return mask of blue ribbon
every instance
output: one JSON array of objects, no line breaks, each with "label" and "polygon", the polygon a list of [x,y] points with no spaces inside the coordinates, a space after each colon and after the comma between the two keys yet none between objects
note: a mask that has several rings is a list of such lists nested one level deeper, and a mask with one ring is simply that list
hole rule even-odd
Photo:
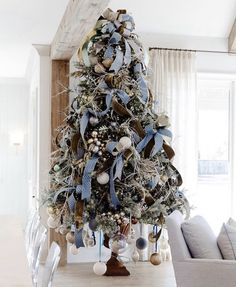
[{"label": "blue ribbon", "polygon": [[161,149],[163,145],[163,139],[161,135],[157,132],[154,136],[154,142],[155,142],[150,155],[151,155],[151,157],[155,156],[156,153],[161,150]]},{"label": "blue ribbon", "polygon": [[117,95],[126,106],[130,100],[130,98],[127,93],[122,90],[116,90],[116,93]]},{"label": "blue ribbon", "polygon": [[140,100],[145,104],[147,103],[149,96],[147,85],[147,84],[144,79],[140,76],[137,80],[137,81],[141,95]]},{"label": "blue ribbon", "polygon": [[132,131],[131,130],[131,135],[133,140],[131,140],[137,144],[139,141],[140,143],[140,137],[136,132]]},{"label": "blue ribbon", "polygon": [[64,192],[67,193],[75,191],[74,190],[74,189],[70,187],[71,188],[63,188],[57,191],[54,196],[53,199],[54,204],[56,202],[59,195]]},{"label": "blue ribbon", "polygon": [[[101,112],[97,112],[93,110],[90,107],[88,110],[89,112],[97,117],[101,117],[107,114],[111,107],[112,100],[113,94],[114,93],[118,94],[117,95],[125,105],[130,101],[130,98],[127,93],[121,90],[112,90],[111,92],[107,93],[106,98],[106,108],[105,110]],[[81,123],[83,118],[83,121],[83,127],[84,131],[85,131],[88,121],[89,117],[88,115],[88,120],[86,115],[83,115],[83,116],[81,120]]]},{"label": "blue ribbon", "polygon": [[124,22],[127,21],[133,22],[133,20],[132,16],[131,16],[127,14],[120,14],[118,19],[119,19],[120,22]]},{"label": "blue ribbon", "polygon": [[110,60],[113,56],[114,52],[114,48],[113,47],[109,45],[104,54],[104,59],[110,58]]},{"label": "blue ribbon", "polygon": [[115,27],[113,23],[110,22],[102,28],[101,32],[104,34],[107,32],[112,33],[115,29]]},{"label": "blue ribbon", "polygon": [[158,177],[153,177],[148,183],[148,187],[149,185],[150,189],[154,189],[156,186],[158,182]]},{"label": "blue ribbon", "polygon": [[113,141],[109,141],[111,142],[108,142],[106,146],[106,150],[112,154],[112,153],[117,145],[118,142]]},{"label": "blue ribbon", "polygon": [[142,67],[141,63],[137,63],[134,67],[134,73],[137,74],[141,74],[142,72]]},{"label": "blue ribbon", "polygon": [[79,147],[79,144],[77,147],[77,151],[78,159],[82,159],[84,155],[85,152],[84,149]]},{"label": "blue ribbon", "polygon": [[108,89],[108,85],[106,84],[104,80],[100,81],[97,87],[103,90]]},{"label": "blue ribbon", "polygon": [[85,199],[90,199],[91,195],[91,187],[92,173],[95,167],[99,157],[95,156],[91,159],[89,160],[88,161],[85,167],[82,179],[82,200]]},{"label": "blue ribbon", "polygon": [[109,40],[109,44],[111,45],[116,44],[118,44],[121,39],[121,37],[120,33],[116,32],[114,32]]},{"label": "blue ribbon", "polygon": [[77,194],[81,194],[82,192],[82,185],[77,185],[76,188],[76,192]]},{"label": "blue ribbon", "polygon": [[74,212],[75,208],[75,205],[76,201],[73,193],[69,196],[68,201],[68,205],[71,212]]},{"label": "blue ribbon", "polygon": [[102,236],[102,232],[100,229],[99,236],[99,262],[101,262],[102,248],[102,241],[103,243]]},{"label": "blue ribbon", "polygon": [[[115,189],[114,181],[115,179],[114,173],[114,169],[116,166],[118,161],[120,161],[120,156],[122,161],[123,161],[122,156],[123,155],[119,155],[114,161],[111,167],[110,172],[110,182],[109,180],[110,191],[111,201],[115,208],[116,208],[121,205],[119,200],[116,194]],[[118,173],[119,175],[119,172]]]},{"label": "blue ribbon", "polygon": [[125,49],[124,62],[128,67],[131,62],[131,49],[129,43],[128,44],[127,40],[125,40]]},{"label": "blue ribbon", "polygon": [[114,179],[119,178],[121,181],[122,172],[124,164],[123,158],[121,154],[120,156],[117,157],[116,165],[116,169],[115,174],[113,179],[116,180]]},{"label": "blue ribbon", "polygon": [[80,133],[83,140],[84,142],[84,134],[88,124],[89,118],[89,114],[88,110],[86,110],[83,115],[80,121]]},{"label": "blue ribbon", "polygon": [[164,136],[168,136],[166,137],[172,138],[172,132],[170,130],[163,128],[159,128],[158,131],[158,133]]},{"label": "blue ribbon", "polygon": [[137,152],[139,152],[139,153],[145,148],[148,143],[153,137],[153,136],[155,133],[154,129],[153,131],[153,126],[151,125],[149,125],[145,127],[145,130],[146,134],[144,138],[140,141],[136,147]]},{"label": "blue ribbon", "polygon": [[82,228],[78,231],[76,228],[75,233],[75,242],[76,248],[82,247],[86,247],[85,246],[83,242],[82,236],[83,228]]},{"label": "blue ribbon", "polygon": [[110,71],[115,71],[115,73],[119,73],[118,72],[122,66],[123,64],[123,60],[124,56],[122,51],[120,51],[117,47],[116,49],[116,57],[111,66],[109,70]]}]

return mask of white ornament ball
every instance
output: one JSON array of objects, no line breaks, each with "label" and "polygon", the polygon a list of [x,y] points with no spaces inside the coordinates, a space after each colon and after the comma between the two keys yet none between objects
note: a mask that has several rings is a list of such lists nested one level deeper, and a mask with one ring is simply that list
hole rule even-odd
[{"label": "white ornament ball", "polygon": [[97,176],[97,180],[99,184],[103,185],[108,183],[109,181],[109,174],[105,172],[103,172]]},{"label": "white ornament ball", "polygon": [[118,149],[122,150],[126,150],[126,149],[130,148],[132,143],[130,138],[125,136],[121,138],[120,139],[118,145]]},{"label": "white ornament ball", "polygon": [[63,235],[66,235],[68,232],[67,228],[64,226],[60,226],[59,229],[59,233]]},{"label": "white ornament ball", "polygon": [[140,257],[138,252],[136,249],[132,254],[132,256],[131,257],[134,262],[140,261],[139,260]]},{"label": "white ornament ball", "polygon": [[50,216],[49,217],[47,220],[47,223],[48,227],[53,229],[57,228],[60,224],[60,222],[58,218],[54,218]]},{"label": "white ornament ball", "polygon": [[135,235],[130,234],[127,239],[127,243],[130,245],[132,245],[135,241]]},{"label": "white ornament ball", "polygon": [[105,274],[105,273],[107,269],[107,267],[105,263],[101,262],[96,262],[93,267],[93,270],[95,274],[100,276],[104,274]]},{"label": "white ornament ball", "polygon": [[75,244],[74,244],[70,246],[70,253],[73,255],[77,255],[79,253],[79,249],[77,248]]},{"label": "white ornament ball", "polygon": [[54,169],[55,172],[57,172],[61,169],[60,166],[61,165],[56,164],[53,169]]},{"label": "white ornament ball", "polygon": [[66,235],[66,239],[68,243],[74,244],[75,242],[75,236],[74,232],[68,232]]},{"label": "white ornament ball", "polygon": [[91,125],[95,126],[96,125],[98,124],[98,118],[94,117],[90,117],[89,121]]},{"label": "white ornament ball", "polygon": [[167,250],[169,247],[168,240],[165,238],[161,238],[160,243],[160,249]]},{"label": "white ornament ball", "polygon": [[96,244],[95,243],[93,238],[89,238],[88,243],[87,241],[88,247],[92,247]]}]

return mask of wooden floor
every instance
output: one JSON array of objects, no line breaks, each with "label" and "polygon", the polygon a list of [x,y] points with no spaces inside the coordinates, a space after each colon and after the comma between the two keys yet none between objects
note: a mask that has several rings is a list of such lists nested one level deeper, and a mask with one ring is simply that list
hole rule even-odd
[{"label": "wooden floor", "polygon": [[140,262],[135,265],[134,263],[125,264],[131,274],[129,277],[112,277],[98,276],[94,274],[92,268],[94,264],[69,264],[64,267],[59,267],[55,275],[53,287],[103,287],[122,286],[130,287],[134,286],[139,287],[139,286],[148,287],[176,287],[173,268],[171,262],[165,262],[158,266],[154,266],[147,262]]}]

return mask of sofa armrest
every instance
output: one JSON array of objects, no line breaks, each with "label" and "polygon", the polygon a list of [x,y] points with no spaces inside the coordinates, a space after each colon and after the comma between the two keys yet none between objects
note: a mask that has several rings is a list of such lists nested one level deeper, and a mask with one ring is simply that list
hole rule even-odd
[{"label": "sofa armrest", "polygon": [[227,260],[209,259],[194,259],[190,258],[192,259],[187,259],[180,261],[173,262],[177,284],[178,287],[222,287],[220,286],[235,287],[236,285],[236,261]]},{"label": "sofa armrest", "polygon": [[222,266],[226,265],[230,265],[234,266],[235,269],[236,267],[236,260],[231,260],[215,259],[205,259],[189,258],[182,261],[178,261],[180,262],[183,262],[193,264],[208,264],[212,265],[210,264],[216,265],[220,264]]}]

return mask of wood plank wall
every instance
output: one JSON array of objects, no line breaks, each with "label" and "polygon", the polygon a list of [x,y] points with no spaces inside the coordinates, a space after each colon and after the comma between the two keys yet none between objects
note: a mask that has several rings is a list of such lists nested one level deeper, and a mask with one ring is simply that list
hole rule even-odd
[{"label": "wood plank wall", "polygon": [[[51,81],[51,131],[52,139],[51,148],[52,152],[56,149],[55,142],[55,137],[57,133],[56,130],[63,122],[68,111],[69,101],[69,94],[66,89],[69,85],[69,60],[52,60]],[[56,241],[60,245],[61,249],[61,255],[60,266],[67,265],[67,244],[65,236],[55,232],[53,229],[50,229],[49,241],[50,245],[52,241]]]}]

